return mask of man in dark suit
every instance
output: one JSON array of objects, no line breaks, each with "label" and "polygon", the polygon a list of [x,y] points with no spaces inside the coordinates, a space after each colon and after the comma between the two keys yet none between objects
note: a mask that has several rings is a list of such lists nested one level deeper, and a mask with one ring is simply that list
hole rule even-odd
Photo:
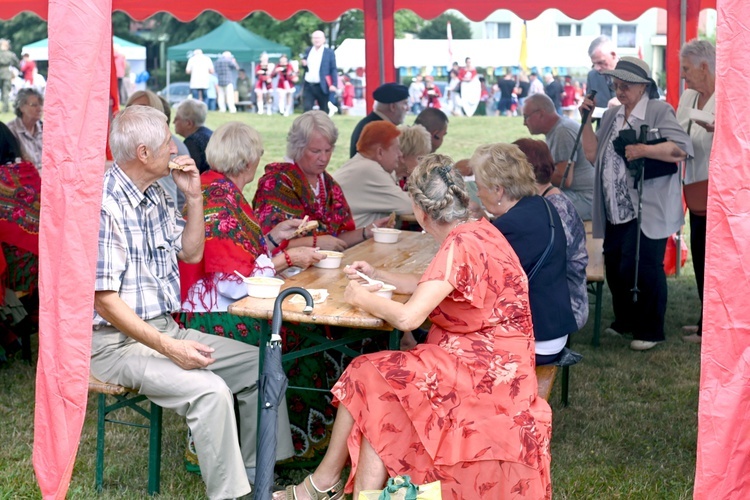
[{"label": "man in dark suit", "polygon": [[402,124],[409,108],[408,103],[409,96],[407,87],[403,85],[395,83],[386,83],[376,88],[373,94],[374,104],[373,111],[370,113],[357,124],[352,134],[350,145],[350,157],[353,157],[357,152],[356,145],[365,125],[374,121],[386,120],[396,125]]},{"label": "man in dark suit", "polygon": [[303,92],[303,104],[305,112],[313,109],[316,100],[321,111],[328,112],[329,97],[332,92],[334,96],[338,83],[337,69],[334,50],[324,46],[326,40],[323,31],[316,31],[310,36],[313,46],[308,49],[301,61],[302,67],[306,69]]}]

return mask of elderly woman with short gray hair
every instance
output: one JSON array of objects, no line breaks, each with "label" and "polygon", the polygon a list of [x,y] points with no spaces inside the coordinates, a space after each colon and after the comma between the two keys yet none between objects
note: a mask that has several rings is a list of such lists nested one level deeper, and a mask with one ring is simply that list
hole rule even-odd
[{"label": "elderly woman with short gray hair", "polygon": [[42,168],[43,148],[43,124],[41,119],[43,110],[44,98],[40,92],[32,88],[20,89],[14,102],[14,111],[16,118],[7,124],[9,128],[18,141],[21,147],[23,159],[34,164],[40,173]]},{"label": "elderly woman with short gray hair", "polygon": [[200,172],[202,173],[209,170],[209,165],[206,159],[206,148],[212,134],[211,130],[204,126],[208,109],[205,103],[195,99],[185,99],[178,107],[175,114],[174,122],[175,132],[185,138],[184,143],[188,149]]},{"label": "elderly woman with short gray hair", "polygon": [[267,164],[265,174],[259,179],[253,205],[262,227],[266,232],[286,219],[307,217],[312,221],[318,221],[318,227],[289,243],[290,247],[302,245],[329,250],[341,251],[372,237],[371,227],[356,227],[349,205],[340,186],[326,170],[338,137],[338,130],[326,113],[321,111],[308,111],[295,119],[287,136],[287,162]]},{"label": "elderly woman with short gray hair", "polygon": [[[689,221],[692,258],[699,297],[702,303],[703,298],[706,234],[706,216],[709,160],[714,136],[714,123],[713,118],[715,111],[716,54],[715,47],[709,41],[694,39],[682,47],[680,55],[681,76],[685,81],[687,87],[680,99],[676,115],[678,121],[690,137],[695,155],[685,162],[684,197],[690,212]],[[702,312],[696,325],[683,326],[683,331],[688,334],[683,337],[684,342],[700,343],[702,338]],[[697,117],[698,112],[706,113],[704,117]]]}]

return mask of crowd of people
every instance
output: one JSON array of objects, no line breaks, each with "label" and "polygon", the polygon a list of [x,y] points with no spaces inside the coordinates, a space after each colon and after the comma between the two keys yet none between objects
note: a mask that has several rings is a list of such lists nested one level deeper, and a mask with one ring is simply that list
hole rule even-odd
[{"label": "crowd of people", "polygon": [[[291,378],[331,390],[334,399],[291,393],[279,411],[277,458],[322,456],[321,464],[299,485],[289,487],[275,498],[343,498],[343,494],[381,488],[389,476],[408,474],[416,484],[439,480],[445,498],[509,498],[519,493],[551,499],[550,461],[551,409],[538,395],[534,366],[558,362],[570,337],[588,321],[586,221],[591,221],[594,237],[603,237],[606,274],[615,316],[608,333],[632,336],[631,350],[649,350],[663,342],[667,292],[663,261],[667,238],[683,224],[682,187],[675,163],[686,161],[685,193],[689,209],[697,286],[702,294],[707,177],[714,124],[691,118],[690,109],[714,111],[715,51],[709,41],[690,41],[681,52],[682,75],[688,87],[677,111],[660,99],[648,65],[635,57],[618,58],[606,38],[592,42],[589,88],[607,87],[593,98],[576,96],[583,124],[564,115],[563,86],[556,101],[534,74],[524,83],[504,76],[497,111],[513,111],[514,99],[503,95],[503,87],[528,93],[517,105],[530,134],[544,134],[544,139],[480,145],[468,159],[454,159],[438,152],[448,131],[449,115],[430,103],[429,77],[422,92],[393,82],[374,89],[374,110],[357,124],[349,141],[351,158],[332,174],[327,170],[340,136],[329,105],[338,83],[333,52],[324,46],[323,32],[313,33],[313,45],[302,60],[306,110],[295,118],[286,137],[286,157],[261,168],[264,138],[250,125],[232,120],[212,131],[205,126],[208,107],[199,70],[218,77],[220,108],[236,112],[235,85],[223,76],[241,72],[228,51],[216,62],[195,59],[187,64],[196,96],[177,106],[172,134],[170,104],[149,91],[137,91],[112,121],[109,140],[113,161],[104,175],[93,315],[91,373],[100,380],[134,388],[154,402],[187,418],[190,465],[201,473],[210,499],[238,498],[251,492],[255,474],[257,395],[258,335],[260,321],[228,314],[227,307],[247,293],[239,276],[276,276],[306,268],[326,257],[320,250],[342,251],[372,238],[372,227],[394,227],[392,213],[412,216],[440,247],[423,275],[400,274],[359,261],[345,271],[350,278],[344,300],[405,332],[401,350],[368,353],[351,360],[312,355],[287,366]],[[42,95],[25,88],[16,99],[16,119],[0,129],[0,223],[20,202],[5,194],[22,185],[28,194],[21,202],[39,207]],[[295,84],[295,69],[283,58],[277,66],[261,61],[256,92],[262,104],[269,77]],[[35,279],[27,250],[2,239],[4,260],[28,280]],[[391,284],[410,297],[405,304],[376,296],[358,280],[357,272]],[[311,326],[283,324],[284,350],[305,347]],[[4,326],[21,324],[17,303],[6,292],[0,313]],[[455,77],[468,83],[477,76],[469,58]],[[246,200],[242,191],[259,173],[253,201]],[[590,112],[597,106],[607,108],[595,130]],[[684,340],[700,343],[700,319],[697,329],[689,328]],[[428,318],[432,325],[424,339],[412,335]],[[0,339],[5,346],[19,341],[7,328]],[[316,220],[317,227],[298,234],[302,222]],[[352,467],[346,487],[339,480],[348,462]],[[414,124],[405,124],[408,111],[418,111]],[[647,143],[631,131],[649,130]]]}]

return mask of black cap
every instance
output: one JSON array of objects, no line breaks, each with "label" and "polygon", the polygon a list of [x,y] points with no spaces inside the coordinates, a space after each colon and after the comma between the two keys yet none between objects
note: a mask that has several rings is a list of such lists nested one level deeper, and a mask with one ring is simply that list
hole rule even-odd
[{"label": "black cap", "polygon": [[387,83],[378,87],[373,93],[373,97],[375,101],[386,104],[394,103],[408,99],[408,89],[406,86],[396,83]]}]

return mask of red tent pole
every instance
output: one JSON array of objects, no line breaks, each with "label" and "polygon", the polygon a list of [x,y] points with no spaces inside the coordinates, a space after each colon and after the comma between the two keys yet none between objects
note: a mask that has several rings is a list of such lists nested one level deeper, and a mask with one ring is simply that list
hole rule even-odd
[{"label": "red tent pole", "polygon": [[685,39],[686,42],[696,38],[698,35],[698,27],[701,3],[700,0],[687,0],[686,26]]},{"label": "red tent pole", "polygon": [[[366,100],[368,112],[373,108],[372,91],[383,83],[396,81],[396,74],[394,62],[394,41],[395,37],[394,20],[395,5],[393,0],[364,0],[364,22],[365,50]],[[381,24],[378,23],[379,13],[381,14]]]},{"label": "red tent pole", "polygon": [[680,75],[679,53],[681,45],[680,32],[681,25],[680,20],[680,0],[667,0],[667,29],[666,60],[666,71],[667,101],[676,109],[679,102],[680,92]]}]

